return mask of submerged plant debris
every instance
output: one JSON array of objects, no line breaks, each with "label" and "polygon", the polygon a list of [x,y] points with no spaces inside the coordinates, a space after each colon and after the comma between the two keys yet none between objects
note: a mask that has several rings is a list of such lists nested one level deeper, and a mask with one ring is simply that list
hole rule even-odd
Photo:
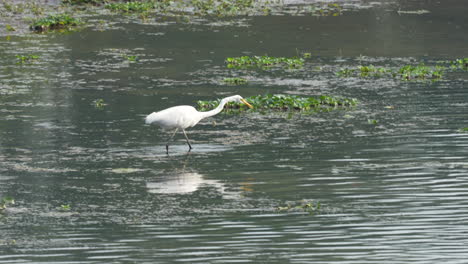
[{"label": "submerged plant debris", "polygon": [[230,78],[224,78],[223,81],[224,83],[232,85],[237,85],[246,84],[247,82],[247,80],[243,78],[237,77],[232,77]]},{"label": "submerged plant debris", "polygon": [[[262,95],[252,96],[244,99],[254,107],[252,110],[260,111],[258,110],[303,111],[317,110],[324,109],[328,109],[336,107],[345,107],[356,106],[358,102],[356,99],[352,99],[328,96],[323,95],[316,97],[303,97],[291,95],[285,95],[279,94],[273,95]],[[211,109],[216,107],[220,103],[221,99],[210,101],[198,101],[198,109]],[[242,103],[230,102],[225,105],[225,109],[231,109],[248,110],[249,108]]]},{"label": "submerged plant debris", "polygon": [[302,202],[290,203],[286,204],[285,206],[281,206],[277,207],[277,211],[282,212],[306,212],[310,214],[315,214],[319,212],[321,208],[321,204],[319,201],[313,202],[315,201],[300,201]]},{"label": "submerged plant debris", "polygon": [[228,57],[225,61],[228,68],[248,68],[252,67],[265,68],[276,66],[281,66],[289,68],[302,68],[304,64],[304,59],[296,57],[281,57],[259,56],[243,56],[239,57]]}]

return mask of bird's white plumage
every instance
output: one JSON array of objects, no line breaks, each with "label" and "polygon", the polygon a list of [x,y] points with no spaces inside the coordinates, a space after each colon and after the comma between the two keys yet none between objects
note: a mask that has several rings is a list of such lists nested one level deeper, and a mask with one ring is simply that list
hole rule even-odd
[{"label": "bird's white plumage", "polygon": [[165,129],[177,129],[175,128],[183,129],[194,126],[200,121],[202,117],[199,113],[194,107],[186,105],[182,105],[168,108],[158,112],[154,112],[147,116],[145,119],[146,124],[155,124]]},{"label": "bird's white plumage", "polygon": [[185,131],[186,128],[195,126],[201,119],[215,115],[222,111],[226,103],[233,101],[241,102],[252,108],[252,106],[248,103],[239,95],[235,95],[222,99],[219,105],[214,109],[210,111],[201,112],[197,111],[194,107],[186,105],[176,106],[165,109],[158,112],[154,112],[146,116],[145,120],[146,124],[156,124],[162,128],[166,130],[175,130],[174,133],[166,145],[166,150],[168,153],[168,144],[172,139],[175,134],[179,129],[183,131],[190,149],[192,148],[189,141]]}]

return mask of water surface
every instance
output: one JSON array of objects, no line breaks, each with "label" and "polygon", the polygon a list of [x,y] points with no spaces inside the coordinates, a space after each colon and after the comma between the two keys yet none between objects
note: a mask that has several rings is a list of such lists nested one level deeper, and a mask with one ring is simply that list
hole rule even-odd
[{"label": "water surface", "polygon": [[[420,61],[428,63],[465,57],[467,38],[466,8],[455,1],[445,4],[401,2],[400,10],[429,10],[428,15],[397,14],[398,7],[384,5],[345,12],[339,17],[273,16],[182,22],[170,19],[143,23],[128,18],[108,17],[114,26],[103,31],[93,27],[69,34],[28,35],[0,41],[0,197],[11,196],[17,203],[0,214],[0,263],[303,263],[464,263],[466,259],[468,204],[468,134],[459,131],[466,123],[468,93],[466,72],[448,74],[439,82],[405,82],[387,78],[377,79],[339,78],[333,73],[342,67],[369,64],[392,67]],[[223,114],[202,122],[188,132],[195,148],[189,153],[183,135],[178,135],[167,156],[164,145],[169,134],[143,124],[145,114],[178,104],[195,105],[197,100],[213,99],[235,94],[248,96],[267,93],[282,93],[306,96],[326,94],[357,98],[361,104],[354,109],[308,114],[269,113]],[[312,57],[301,70],[229,70],[224,65],[225,57],[245,55],[294,56],[302,52],[312,52]],[[321,209],[315,214],[294,210],[278,213],[277,206],[320,201]],[[226,86],[221,80],[233,76],[246,77],[250,83],[242,86]],[[15,54],[39,54],[40,60],[18,65]],[[137,62],[128,61],[126,56],[138,56]],[[104,107],[95,107],[98,99],[103,99]]]}]

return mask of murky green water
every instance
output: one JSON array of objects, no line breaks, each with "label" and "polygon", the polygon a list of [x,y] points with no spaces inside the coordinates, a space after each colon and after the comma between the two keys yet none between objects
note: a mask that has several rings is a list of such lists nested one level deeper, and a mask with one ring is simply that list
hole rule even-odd
[{"label": "murky green water", "polygon": [[[394,6],[357,10],[335,17],[282,16],[268,17],[248,17],[234,20],[178,22],[170,19],[138,23],[116,17],[108,18],[116,22],[103,31],[93,28],[69,34],[28,35],[0,41],[0,197],[11,196],[17,203],[0,214],[0,263],[318,263],[463,263],[467,260],[468,188],[468,134],[457,130],[468,125],[468,73],[450,73],[439,82],[404,82],[387,78],[380,79],[340,78],[333,73],[342,67],[363,64],[395,66],[421,60],[427,63],[466,57],[467,34],[466,7],[454,0],[449,6],[430,5],[426,3],[405,3],[401,10],[427,9],[432,13],[420,15],[398,14]],[[330,94],[356,98],[362,103],[355,109],[309,114],[270,113],[220,114],[188,131],[195,149],[189,154],[183,136],[179,134],[170,154],[166,156],[164,145],[168,135],[156,128],[144,125],[143,118],[148,113],[178,104],[195,105],[198,99],[208,100],[235,94],[248,96],[267,93],[282,93],[302,95]],[[226,57],[244,55],[293,56],[301,52],[312,52],[312,57],[301,70],[230,70],[223,65]],[[312,215],[297,210],[278,212],[277,207],[304,201],[321,202],[320,212]],[[242,86],[225,86],[222,79],[234,76],[246,77],[250,83]],[[16,54],[37,54],[41,59],[25,64],[17,64]],[[94,105],[100,98],[106,104],[100,108]],[[127,61],[127,56],[138,56],[137,62]]]}]

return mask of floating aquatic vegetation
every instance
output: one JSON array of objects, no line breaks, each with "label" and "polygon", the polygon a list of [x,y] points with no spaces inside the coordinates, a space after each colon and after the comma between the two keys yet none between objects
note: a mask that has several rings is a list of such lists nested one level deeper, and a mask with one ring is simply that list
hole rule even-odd
[{"label": "floating aquatic vegetation", "polygon": [[[237,15],[253,13],[257,11],[257,9],[265,9],[266,5],[259,7],[255,6],[256,2],[253,0],[195,0],[191,0],[190,3],[193,8],[195,14],[201,16],[213,15],[214,16],[233,16]],[[264,12],[268,12],[267,10],[263,10]]]},{"label": "floating aquatic vegetation", "polygon": [[125,58],[130,62],[136,62],[138,58],[136,55],[124,55],[124,59]]},{"label": "floating aquatic vegetation", "polygon": [[31,55],[16,55],[16,56],[19,61],[18,60],[17,64],[22,64],[30,62],[34,60],[40,59],[38,55],[29,54]]},{"label": "floating aquatic vegetation", "polygon": [[105,0],[64,0],[61,2],[68,4],[73,4],[77,5],[84,4],[91,4],[95,5],[107,3],[109,1]]},{"label": "floating aquatic vegetation", "polygon": [[0,211],[5,210],[9,205],[14,204],[15,204],[15,200],[13,198],[9,197],[3,197],[0,201]]},{"label": "floating aquatic vegetation", "polygon": [[63,211],[69,211],[71,210],[71,206],[67,204],[61,204],[59,209]]},{"label": "floating aquatic vegetation", "polygon": [[342,14],[343,8],[342,6],[336,3],[329,3],[325,4],[321,3],[315,3],[299,5],[285,5],[283,1],[279,0],[253,1],[255,0],[191,0],[189,3],[195,15],[204,16],[215,16],[222,17],[229,16],[250,15],[248,16],[257,15],[285,14],[296,15],[330,16],[337,16]]},{"label": "floating aquatic vegetation", "polygon": [[442,61],[433,66],[428,66],[423,63],[416,65],[406,65],[399,68],[377,67],[373,65],[363,66],[358,66],[354,68],[346,68],[339,70],[336,74],[342,77],[348,77],[352,76],[357,77],[391,77],[406,81],[415,80],[431,80],[435,81],[440,80],[447,71],[461,70],[468,71],[468,58],[463,58],[450,61]]},{"label": "floating aquatic vegetation", "polygon": [[98,109],[103,109],[107,104],[106,105],[103,99],[97,99],[93,101],[94,107]]},{"label": "floating aquatic vegetation", "polygon": [[289,58],[285,57],[256,56],[251,57],[249,56],[242,56],[240,57],[229,57],[225,60],[228,68],[246,68],[253,67],[266,68],[276,66],[283,66],[289,68],[301,68],[304,64],[304,58],[293,57]]},{"label": "floating aquatic vegetation", "polygon": [[463,127],[465,128],[461,128],[457,131],[461,132],[463,132],[467,133],[468,131],[468,127]]},{"label": "floating aquatic vegetation", "polygon": [[356,77],[389,77],[396,78],[402,80],[437,80],[442,78],[443,74],[447,67],[438,65],[432,67],[430,66],[425,66],[424,64],[420,64],[416,66],[410,65],[406,65],[402,67],[395,70],[390,68],[384,67],[376,67],[372,65],[366,66],[358,66],[355,68],[346,68],[341,70],[336,73],[338,76],[345,77],[355,76]]},{"label": "floating aquatic vegetation", "polygon": [[378,123],[378,120],[372,119],[368,119],[368,124],[375,125],[379,124]]},{"label": "floating aquatic vegetation", "polygon": [[106,4],[105,7],[106,8],[110,10],[115,11],[126,13],[135,13],[148,12],[154,10],[156,6],[154,1],[145,1],[141,2],[137,1],[132,1],[130,2],[118,3],[114,3]]},{"label": "floating aquatic vegetation", "polygon": [[329,3],[325,6],[320,7],[312,6],[311,5],[312,12],[310,12],[311,15],[322,16],[338,16],[342,14],[343,8],[342,6],[336,3]]},{"label": "floating aquatic vegetation", "polygon": [[[339,106],[344,107],[354,106],[358,103],[356,99],[341,98],[328,96],[308,97],[302,97],[291,95],[284,95],[279,94],[275,95],[264,95],[252,96],[244,99],[253,106],[253,111],[268,110],[295,111],[304,111],[325,109]],[[208,101],[198,101],[198,105],[199,109],[211,109],[217,106],[221,100]],[[231,102],[225,105],[226,110],[227,109],[249,110],[243,103]]]},{"label": "floating aquatic vegetation", "polygon": [[5,25],[6,30],[10,32],[15,31],[17,30],[12,26],[8,24]]},{"label": "floating aquatic vegetation", "polygon": [[438,65],[434,67],[425,66],[424,64],[421,64],[417,66],[409,65],[407,65],[399,69],[396,75],[397,76],[404,80],[414,80],[435,79],[441,79],[445,68],[444,66],[438,66]]},{"label": "floating aquatic vegetation", "polygon": [[231,78],[225,78],[223,81],[224,83],[233,85],[237,85],[246,84],[247,82],[247,80],[243,78],[237,77],[233,77]]},{"label": "floating aquatic vegetation", "polygon": [[468,58],[460,58],[462,59],[457,59],[453,61],[450,62],[452,68],[464,70],[468,70]]},{"label": "floating aquatic vegetation", "polygon": [[284,206],[277,207],[277,211],[282,212],[306,212],[310,214],[314,214],[319,212],[321,208],[321,204],[318,200],[317,202],[311,201],[302,201],[298,203],[288,204]]},{"label": "floating aquatic vegetation", "polygon": [[80,20],[76,18],[74,18],[67,14],[58,14],[56,15],[50,15],[46,17],[42,18],[39,19],[33,22],[30,27],[33,31],[39,32],[43,32],[48,30],[67,29],[68,29],[74,26],[81,24]]}]

